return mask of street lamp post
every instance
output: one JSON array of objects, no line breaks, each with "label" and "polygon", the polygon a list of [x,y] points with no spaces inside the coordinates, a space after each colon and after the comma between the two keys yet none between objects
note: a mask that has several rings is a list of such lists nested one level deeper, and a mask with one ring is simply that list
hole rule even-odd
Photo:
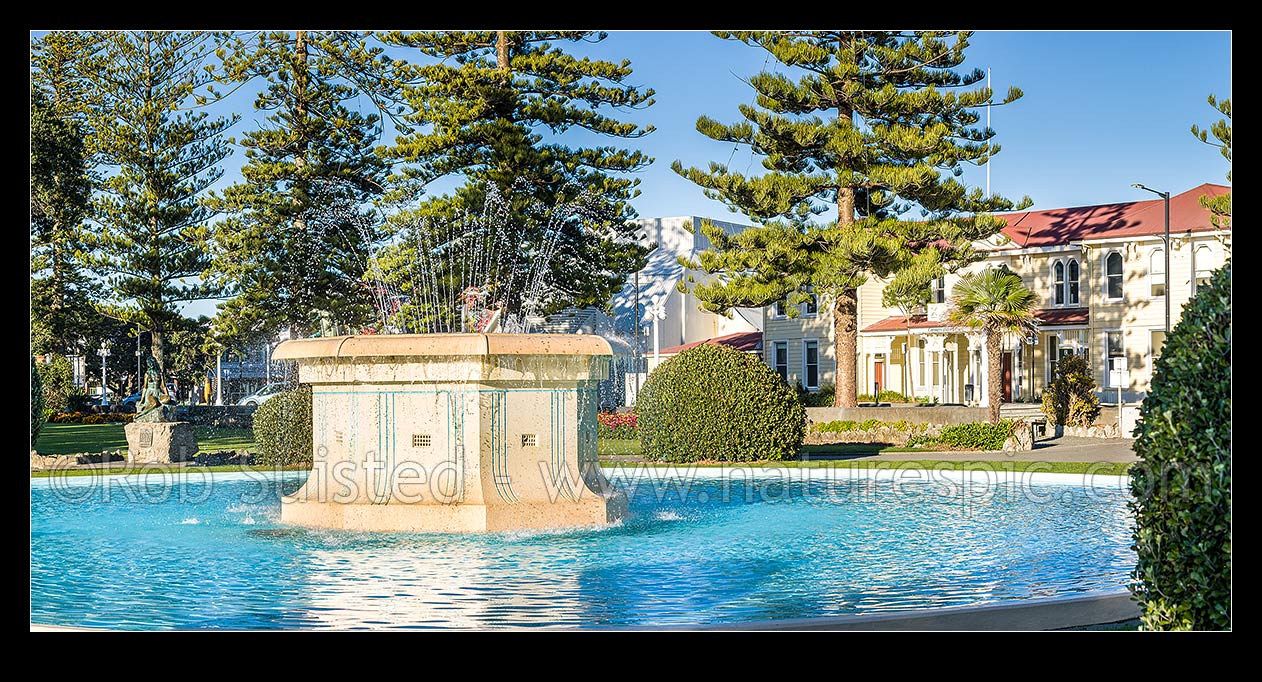
[{"label": "street lamp post", "polygon": [[107,342],[103,340],[97,354],[101,357],[102,367],[102,389],[101,406],[107,406],[106,372],[106,360],[111,354],[109,346]]},{"label": "street lamp post", "polygon": [[1171,299],[1172,295],[1170,275],[1171,248],[1170,239],[1170,193],[1156,190],[1139,183],[1134,183],[1131,187],[1151,192],[1162,197],[1164,204],[1164,234],[1163,239],[1164,251],[1165,323],[1164,329],[1166,334],[1169,334],[1171,326]]}]

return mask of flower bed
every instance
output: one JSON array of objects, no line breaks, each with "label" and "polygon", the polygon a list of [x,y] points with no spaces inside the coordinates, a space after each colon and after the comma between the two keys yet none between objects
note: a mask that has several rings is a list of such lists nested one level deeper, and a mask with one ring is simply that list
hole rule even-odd
[{"label": "flower bed", "polygon": [[81,424],[130,423],[134,420],[135,415],[130,413],[94,413],[71,412],[54,414],[48,421],[52,423],[74,423]]},{"label": "flower bed", "polygon": [[628,412],[624,413],[618,413],[602,412],[597,415],[598,438],[618,440],[637,440],[639,436],[636,414]]}]

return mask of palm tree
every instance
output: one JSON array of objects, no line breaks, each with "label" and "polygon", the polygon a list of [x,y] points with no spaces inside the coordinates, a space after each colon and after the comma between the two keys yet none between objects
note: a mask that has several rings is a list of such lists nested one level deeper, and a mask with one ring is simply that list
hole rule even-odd
[{"label": "palm tree", "polygon": [[1002,266],[963,275],[953,289],[949,316],[952,321],[984,330],[987,355],[989,417],[992,423],[999,423],[1002,389],[1001,343],[1004,332],[1029,333],[1036,329],[1033,311],[1035,296],[1024,284],[1019,276]]}]

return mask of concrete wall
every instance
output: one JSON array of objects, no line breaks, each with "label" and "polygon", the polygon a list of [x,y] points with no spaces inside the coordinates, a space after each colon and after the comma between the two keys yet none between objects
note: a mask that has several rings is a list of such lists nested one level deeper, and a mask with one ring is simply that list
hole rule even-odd
[{"label": "concrete wall", "polygon": [[914,423],[957,424],[986,421],[988,417],[988,410],[984,408],[954,407],[933,406],[929,407],[892,406],[888,407],[874,407],[840,408],[826,407],[806,409],[808,421],[818,423],[839,420],[863,421],[869,419],[876,419],[888,422],[903,420]]}]

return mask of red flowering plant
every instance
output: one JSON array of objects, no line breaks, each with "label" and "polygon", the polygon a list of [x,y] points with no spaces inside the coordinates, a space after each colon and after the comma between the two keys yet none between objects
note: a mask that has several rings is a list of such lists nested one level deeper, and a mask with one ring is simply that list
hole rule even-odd
[{"label": "red flowering plant", "polygon": [[598,437],[604,439],[633,440],[638,439],[639,435],[635,413],[619,413],[603,412],[597,414],[598,426]]}]

